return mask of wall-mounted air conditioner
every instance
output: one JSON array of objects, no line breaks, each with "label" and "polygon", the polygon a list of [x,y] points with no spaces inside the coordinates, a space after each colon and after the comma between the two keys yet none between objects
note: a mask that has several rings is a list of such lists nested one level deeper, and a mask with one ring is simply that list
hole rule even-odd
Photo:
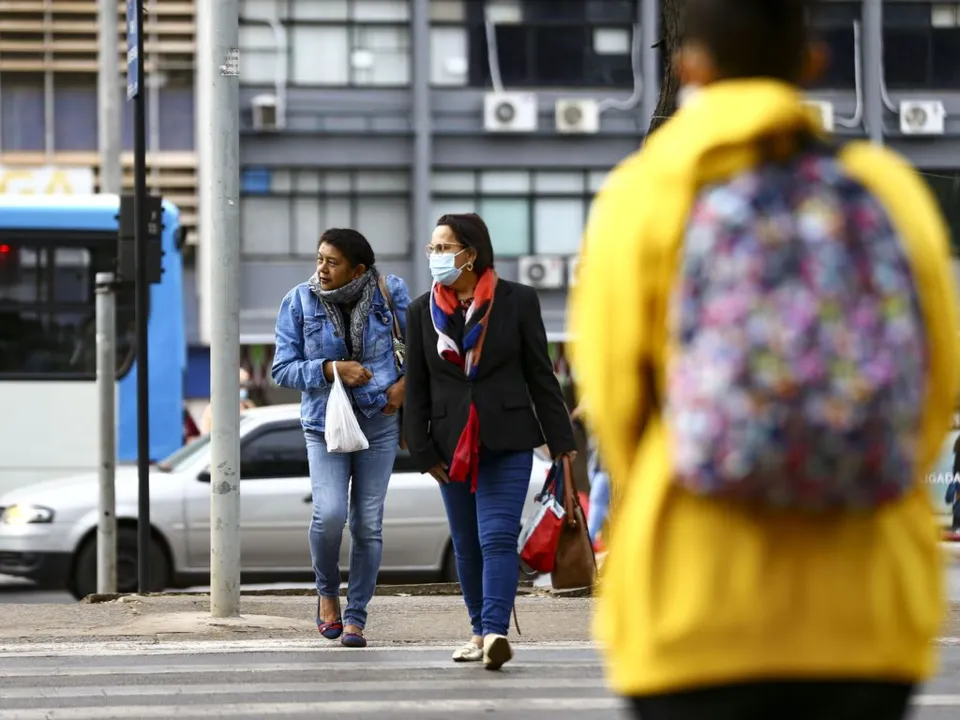
[{"label": "wall-mounted air conditioner", "polygon": [[555,125],[557,132],[567,134],[596,134],[599,130],[599,112],[597,100],[591,99],[558,99],[555,105]]},{"label": "wall-mounted air conditioner", "polygon": [[568,258],[567,259],[567,287],[572,288],[576,285],[579,260],[579,256],[573,256]]},{"label": "wall-mounted air conditioner", "polygon": [[257,131],[264,132],[269,132],[276,131],[278,127],[277,99],[275,95],[269,94],[264,94],[253,97],[251,101],[252,117],[253,128]]},{"label": "wall-mounted air conditioner", "polygon": [[519,282],[540,289],[561,289],[564,285],[566,268],[564,259],[560,257],[532,256],[528,256],[519,258]]},{"label": "wall-mounted air conditioner", "polygon": [[500,93],[492,92],[486,94],[484,100],[484,129],[489,132],[510,133],[527,133],[536,131],[538,123],[538,109],[537,96],[532,93]]},{"label": "wall-mounted air conditioner", "polygon": [[826,132],[834,132],[834,108],[833,103],[825,101],[812,100],[808,100],[804,103],[819,116],[821,125]]},{"label": "wall-mounted air conditioner", "polygon": [[900,103],[900,122],[901,132],[906,135],[944,135],[946,113],[944,105],[941,101],[925,100],[907,100]]}]

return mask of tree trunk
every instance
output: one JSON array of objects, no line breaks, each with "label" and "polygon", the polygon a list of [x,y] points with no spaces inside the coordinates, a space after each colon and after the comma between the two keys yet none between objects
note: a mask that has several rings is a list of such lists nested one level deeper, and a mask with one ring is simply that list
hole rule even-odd
[{"label": "tree trunk", "polygon": [[664,123],[676,110],[676,105],[679,88],[679,83],[672,69],[673,56],[680,45],[682,35],[683,7],[685,0],[661,0],[661,42],[660,47],[661,61],[661,92],[657,108],[652,119],[648,134],[652,133]]}]

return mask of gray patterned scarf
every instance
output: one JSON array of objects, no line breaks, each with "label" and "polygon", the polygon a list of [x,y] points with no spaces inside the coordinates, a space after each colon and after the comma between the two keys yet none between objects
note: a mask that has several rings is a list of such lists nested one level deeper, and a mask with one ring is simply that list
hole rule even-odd
[{"label": "gray patterned scarf", "polygon": [[370,268],[362,276],[339,288],[328,291],[323,290],[316,273],[308,280],[309,287],[321,303],[334,326],[335,334],[339,337],[345,337],[345,319],[344,306],[354,302],[350,320],[351,359],[359,361],[363,354],[363,333],[372,305],[379,275],[377,268]]}]

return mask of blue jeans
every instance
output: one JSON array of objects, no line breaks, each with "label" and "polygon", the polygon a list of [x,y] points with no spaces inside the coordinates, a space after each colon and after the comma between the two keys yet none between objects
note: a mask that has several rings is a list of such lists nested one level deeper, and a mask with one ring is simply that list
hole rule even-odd
[{"label": "blue jeans", "polygon": [[373,596],[382,558],[382,525],[385,499],[397,452],[400,433],[399,415],[386,416],[378,412],[369,418],[360,412],[355,412],[360,426],[369,442],[369,449],[353,453],[328,453],[323,435],[310,431],[305,432],[312,488],[313,510],[309,533],[310,547],[318,594],[324,598],[338,598],[340,582],[339,560],[343,530],[349,514],[349,527],[352,539],[352,548],[349,571],[347,605],[343,618],[344,624],[364,628],[367,620],[367,606]]},{"label": "blue jeans", "polygon": [[519,577],[518,539],[524,502],[528,493],[533,460],[533,451],[497,453],[481,449],[480,472],[476,494],[471,493],[469,483],[451,483],[441,488],[451,533],[460,585],[474,634],[478,636],[493,634],[507,635],[511,611],[514,605]]},{"label": "blue jeans", "polygon": [[603,469],[595,473],[591,481],[591,490],[589,498],[589,509],[587,522],[589,535],[591,543],[595,543],[608,514],[610,499],[610,482],[608,473]]}]

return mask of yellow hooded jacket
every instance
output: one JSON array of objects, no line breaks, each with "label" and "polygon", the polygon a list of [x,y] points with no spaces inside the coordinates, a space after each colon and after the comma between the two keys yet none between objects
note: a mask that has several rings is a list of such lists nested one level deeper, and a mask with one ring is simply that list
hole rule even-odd
[{"label": "yellow hooded jacket", "polygon": [[[918,478],[914,493],[872,514],[829,518],[751,511],[741,506],[693,496],[672,485],[669,448],[662,420],[656,413],[642,436],[638,426],[649,399],[639,369],[647,358],[661,371],[669,352],[664,313],[676,273],[682,233],[694,194],[705,183],[724,178],[755,163],[754,140],[775,130],[816,126],[797,89],[771,80],[721,82],[707,88],[648,140],[645,148],[616,167],[595,200],[584,239],[579,280],[572,302],[573,367],[620,504],[613,517],[594,631],[606,649],[609,676],[616,692],[639,695],[768,678],[921,680],[934,670],[936,637],[943,612],[942,562],[932,508]],[[957,392],[958,333],[947,230],[923,181],[901,159],[880,147],[858,142],[844,147],[839,158],[847,172],[879,197],[901,235],[919,290],[931,354],[928,389],[922,424],[921,472],[929,470],[948,428]]]}]

